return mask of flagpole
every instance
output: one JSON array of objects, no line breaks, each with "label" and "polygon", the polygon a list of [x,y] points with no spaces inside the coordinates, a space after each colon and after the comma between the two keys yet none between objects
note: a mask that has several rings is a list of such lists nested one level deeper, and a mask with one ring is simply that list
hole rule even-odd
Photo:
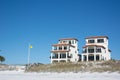
[{"label": "flagpole", "polygon": [[30,63],[30,44],[29,42],[28,51],[28,66]]}]

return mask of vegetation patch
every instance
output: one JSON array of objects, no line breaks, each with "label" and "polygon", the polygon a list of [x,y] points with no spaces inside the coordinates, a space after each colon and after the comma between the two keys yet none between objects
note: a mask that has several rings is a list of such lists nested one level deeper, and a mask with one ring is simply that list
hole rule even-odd
[{"label": "vegetation patch", "polygon": [[118,60],[111,60],[109,61],[103,61],[89,62],[84,62],[70,63],[62,63],[64,62],[59,63],[47,64],[35,64],[27,66],[26,71],[27,72],[76,72],[74,73],[81,72],[105,72],[107,71],[112,72],[116,71],[120,72],[120,61]]}]

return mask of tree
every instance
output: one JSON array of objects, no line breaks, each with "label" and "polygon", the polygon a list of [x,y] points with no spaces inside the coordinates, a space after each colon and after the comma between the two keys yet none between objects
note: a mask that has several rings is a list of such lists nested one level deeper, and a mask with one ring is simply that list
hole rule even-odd
[{"label": "tree", "polygon": [[5,61],[5,58],[2,56],[0,56],[0,61],[1,63]]}]

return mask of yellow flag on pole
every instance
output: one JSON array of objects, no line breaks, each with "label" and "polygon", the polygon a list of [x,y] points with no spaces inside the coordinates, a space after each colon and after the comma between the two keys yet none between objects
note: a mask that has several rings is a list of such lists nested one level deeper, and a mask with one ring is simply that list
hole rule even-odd
[{"label": "yellow flag on pole", "polygon": [[30,44],[29,48],[33,48],[32,44],[31,46]]}]

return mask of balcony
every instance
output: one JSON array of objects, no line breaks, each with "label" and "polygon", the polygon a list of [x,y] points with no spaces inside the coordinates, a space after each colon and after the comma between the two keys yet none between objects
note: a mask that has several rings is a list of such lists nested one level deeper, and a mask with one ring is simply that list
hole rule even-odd
[{"label": "balcony", "polygon": [[65,53],[70,51],[68,50],[53,50],[50,52],[54,53],[58,53],[59,52],[64,54]]},{"label": "balcony", "polygon": [[70,50],[66,48],[63,49],[61,48],[57,49],[52,49],[52,51],[56,51],[63,50]]},{"label": "balcony", "polygon": [[[58,56],[52,56],[52,59],[58,59]],[[66,56],[63,57],[61,55],[59,59],[66,59]],[[71,58],[71,56],[67,56],[67,58]],[[51,55],[50,58],[51,60]]]},{"label": "balcony", "polygon": [[[88,51],[88,53],[102,53],[102,51],[95,51],[97,52],[93,51]],[[82,51],[82,53],[87,53],[87,51]]]},{"label": "balcony", "polygon": [[57,49],[57,51],[62,50],[69,50],[69,45],[67,44],[62,45],[64,44],[59,45],[61,44],[55,44],[54,46],[53,44],[52,51],[56,51]]}]

